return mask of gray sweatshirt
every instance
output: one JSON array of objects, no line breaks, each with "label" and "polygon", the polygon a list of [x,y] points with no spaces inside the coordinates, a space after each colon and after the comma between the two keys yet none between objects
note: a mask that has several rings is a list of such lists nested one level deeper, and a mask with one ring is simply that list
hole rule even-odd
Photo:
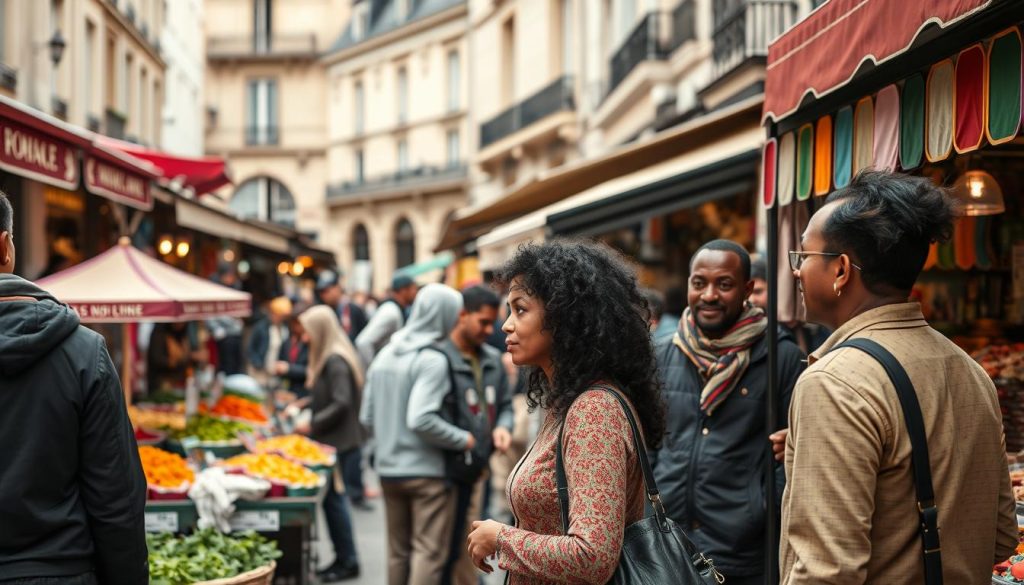
[{"label": "gray sweatshirt", "polygon": [[424,287],[416,297],[408,323],[393,336],[390,343],[377,355],[368,371],[359,420],[373,433],[376,440],[375,458],[379,475],[384,479],[413,478],[445,478],[444,450],[466,450],[470,433],[446,421],[440,413],[444,397],[451,390],[446,359],[436,351],[425,348],[446,338],[455,325],[462,302],[461,294],[450,288],[436,283]]}]

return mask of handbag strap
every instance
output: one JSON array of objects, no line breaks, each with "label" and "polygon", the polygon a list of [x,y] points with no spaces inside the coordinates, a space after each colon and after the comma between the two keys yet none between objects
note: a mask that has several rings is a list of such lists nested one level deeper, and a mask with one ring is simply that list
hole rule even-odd
[{"label": "handbag strap", "polygon": [[[631,427],[634,446],[638,456],[644,482],[647,497],[651,504],[658,521],[659,527],[663,532],[671,532],[666,514],[641,435],[631,409],[620,393],[607,386],[601,385],[592,387],[609,393],[619,402]],[[558,441],[556,445],[556,476],[557,492],[559,500],[563,534],[567,534],[569,527],[569,493],[567,478],[564,467],[562,444],[565,425],[564,421],[559,431]]]},{"label": "handbag strap", "polygon": [[920,522],[919,530],[922,542],[925,574],[925,584],[930,585],[942,585],[941,549],[938,528],[938,512],[936,508],[925,427],[918,399],[913,386],[905,370],[891,353],[878,343],[867,338],[854,338],[846,341],[836,346],[833,350],[848,347],[856,348],[868,354],[881,364],[896,389],[911,443],[912,449],[912,465]]}]

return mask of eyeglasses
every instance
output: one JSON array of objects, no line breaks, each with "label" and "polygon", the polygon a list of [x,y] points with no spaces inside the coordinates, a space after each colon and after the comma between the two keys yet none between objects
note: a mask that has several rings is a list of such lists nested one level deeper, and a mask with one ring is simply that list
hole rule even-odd
[{"label": "eyeglasses", "polygon": [[[807,256],[815,256],[838,257],[844,255],[840,253],[818,252],[802,251],[789,251],[789,260],[791,269],[795,271],[800,269],[803,262]],[[860,266],[851,262],[851,265],[858,270],[862,270]]]}]

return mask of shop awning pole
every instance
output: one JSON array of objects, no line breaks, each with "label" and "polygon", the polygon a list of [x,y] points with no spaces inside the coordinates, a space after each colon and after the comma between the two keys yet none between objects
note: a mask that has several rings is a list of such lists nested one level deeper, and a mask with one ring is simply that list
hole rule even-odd
[{"label": "shop awning pole", "polygon": [[779,205],[773,205],[767,212],[767,286],[768,292],[767,309],[768,325],[767,329],[768,345],[768,387],[765,442],[767,453],[765,460],[765,489],[767,514],[765,527],[765,585],[775,585],[779,579],[778,571],[779,549],[779,520],[776,503],[779,499],[776,488],[775,462],[771,442],[766,438],[778,429],[779,386],[778,381],[778,263],[779,250],[778,221]]}]

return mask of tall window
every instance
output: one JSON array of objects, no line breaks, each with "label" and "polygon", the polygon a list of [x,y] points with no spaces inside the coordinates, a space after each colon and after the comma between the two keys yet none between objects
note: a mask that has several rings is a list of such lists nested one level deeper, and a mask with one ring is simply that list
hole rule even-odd
[{"label": "tall window", "polygon": [[448,168],[454,168],[460,165],[460,136],[458,130],[449,130],[447,133],[447,138],[446,142],[447,146],[447,164]]},{"label": "tall window", "polygon": [[133,56],[126,52],[124,56],[120,79],[121,88],[120,101],[121,111],[126,114],[131,115],[130,109],[132,104],[132,88],[133,62]]},{"label": "tall window", "polygon": [[401,219],[397,225],[395,235],[396,263],[396,268],[400,268],[415,263],[415,236],[413,228],[410,222],[405,219]]},{"label": "tall window", "polygon": [[356,134],[362,134],[364,130],[365,100],[364,89],[362,82],[356,82],[354,89],[354,97],[353,101],[354,111],[354,128]]},{"label": "tall window", "polygon": [[[84,63],[84,96],[86,112],[87,115],[93,115],[96,113],[93,83],[93,76],[89,73],[96,70],[95,58],[96,28],[94,24],[87,20],[86,23],[86,31],[84,55],[83,57]],[[0,0],[0,14],[2,14],[2,0]],[[0,51],[2,51],[2,39],[0,39]],[[0,27],[2,27],[2,22],[0,22]]]},{"label": "tall window", "polygon": [[370,244],[367,230],[363,224],[357,224],[353,231],[353,245],[355,253],[355,260],[360,261],[366,261],[370,260]]},{"label": "tall window", "polygon": [[458,110],[460,106],[460,95],[461,91],[460,76],[460,60],[459,53],[455,50],[448,52],[447,64],[448,62],[448,111],[453,112]]},{"label": "tall window", "polygon": [[397,15],[398,21],[404,21],[408,15],[409,0],[397,0],[396,5]]},{"label": "tall window", "polygon": [[[64,9],[64,4],[63,0],[51,0],[51,35],[57,31],[63,29]],[[54,65],[51,80],[51,93],[54,95],[63,95],[65,87],[63,85],[60,74],[60,63]]]},{"label": "tall window", "polygon": [[254,24],[253,49],[258,53],[264,53],[270,51],[271,39],[271,0],[254,0]]},{"label": "tall window", "polygon": [[354,182],[357,184],[361,184],[365,181],[364,168],[364,152],[361,148],[355,151],[353,164],[354,168]]},{"label": "tall window", "polygon": [[248,82],[246,122],[246,140],[248,145],[277,145],[279,138],[277,87],[276,79],[255,79]]},{"label": "tall window", "polygon": [[288,189],[278,181],[267,177],[258,177],[246,181],[238,187],[229,204],[232,211],[244,218],[275,222],[283,225],[294,226],[296,210],[294,198]]},{"label": "tall window", "polygon": [[119,75],[115,73],[118,71],[117,65],[116,40],[109,36],[106,45],[106,70],[108,74],[106,81],[105,96],[106,106],[110,108],[120,108],[120,95],[118,91]]},{"label": "tall window", "polygon": [[507,105],[513,105],[515,98],[515,22],[514,18],[510,18],[503,24],[502,37],[502,46],[501,95],[503,99],[503,103]]},{"label": "tall window", "polygon": [[354,40],[359,41],[367,34],[369,27],[369,1],[357,2],[353,8],[352,29],[352,35]]},{"label": "tall window", "polygon": [[399,124],[404,124],[408,119],[408,75],[405,67],[401,67],[398,71],[397,77],[398,117]]},{"label": "tall window", "polygon": [[150,88],[148,71],[143,66],[140,70],[140,78],[138,92],[138,104],[137,109],[138,123],[137,127],[139,139],[144,142],[149,141],[150,105],[150,97],[149,92]]},{"label": "tall window", "polygon": [[403,138],[398,142],[397,149],[397,158],[398,174],[405,174],[409,169],[409,159],[408,144],[407,140]]},{"label": "tall window", "polygon": [[570,75],[573,71],[573,53],[572,0],[559,0],[560,15],[559,15],[561,51],[560,57],[561,61],[561,69],[562,75]]}]

